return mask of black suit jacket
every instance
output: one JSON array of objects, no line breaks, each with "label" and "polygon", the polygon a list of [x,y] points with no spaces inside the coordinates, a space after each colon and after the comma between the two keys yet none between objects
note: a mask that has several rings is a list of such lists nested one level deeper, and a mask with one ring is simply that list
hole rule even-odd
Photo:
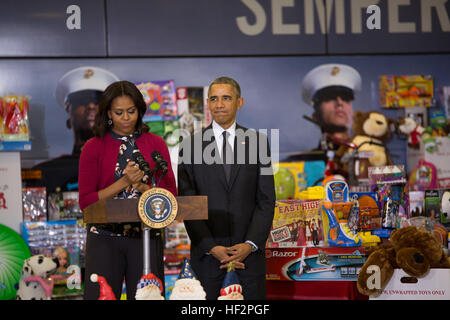
[{"label": "black suit jacket", "polygon": [[[210,249],[217,245],[230,246],[250,240],[258,246],[258,250],[250,254],[244,261],[246,267],[245,271],[237,270],[240,276],[265,275],[265,245],[273,219],[275,202],[274,182],[270,158],[270,150],[267,137],[257,132],[237,125],[236,130],[244,130],[248,135],[243,136],[236,133],[234,148],[235,161],[232,166],[230,180],[227,184],[223,164],[207,164],[203,158],[199,159],[199,150],[195,153],[195,139],[203,138],[207,140],[201,142],[201,151],[215,155],[213,147],[217,148],[211,126],[182,142],[180,153],[180,163],[178,167],[178,189],[179,195],[208,195],[208,220],[185,221],[186,228],[191,240],[191,263],[196,273],[208,278],[216,278],[224,275],[226,271],[219,269],[220,263],[217,259],[206,258]],[[259,156],[259,149],[265,149],[266,159]],[[261,175],[261,169],[269,170],[271,174]],[[200,165],[193,162],[196,157],[201,161]],[[190,156],[186,155],[187,148],[191,148]]]}]

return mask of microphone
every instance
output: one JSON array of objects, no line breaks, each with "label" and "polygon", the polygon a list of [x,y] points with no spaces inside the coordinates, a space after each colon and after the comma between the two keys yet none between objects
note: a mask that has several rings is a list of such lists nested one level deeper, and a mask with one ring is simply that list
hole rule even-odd
[{"label": "microphone", "polygon": [[152,173],[149,167],[149,165],[148,163],[140,152],[139,150],[133,150],[133,158],[134,162],[136,162],[141,170],[145,172],[143,173],[149,177],[153,176],[152,175]]},{"label": "microphone", "polygon": [[162,173],[163,175],[167,173],[168,169],[168,165],[167,161],[163,159],[163,158],[159,152],[155,150],[151,154],[152,159],[153,159],[156,164],[158,169],[162,170]]}]

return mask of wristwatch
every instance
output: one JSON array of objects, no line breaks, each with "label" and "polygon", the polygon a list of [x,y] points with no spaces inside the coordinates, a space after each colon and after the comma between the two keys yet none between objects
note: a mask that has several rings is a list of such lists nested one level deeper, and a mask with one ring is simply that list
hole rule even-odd
[{"label": "wristwatch", "polygon": [[247,243],[251,245],[251,252],[254,252],[258,250],[258,248],[252,241],[248,240],[244,242]]}]

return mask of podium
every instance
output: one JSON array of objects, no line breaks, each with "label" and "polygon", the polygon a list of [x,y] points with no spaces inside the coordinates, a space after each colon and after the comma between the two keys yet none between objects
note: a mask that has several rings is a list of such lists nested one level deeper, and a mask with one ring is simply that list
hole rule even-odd
[{"label": "podium", "polygon": [[[145,224],[138,213],[138,208],[140,199],[112,199],[100,200],[90,205],[83,210],[83,219],[86,224],[107,223],[142,222],[143,238],[143,244],[144,266],[143,275],[147,274],[151,272],[150,267],[150,227]],[[175,220],[208,220],[208,211],[207,196],[180,196],[176,197],[177,207],[177,213]]]},{"label": "podium", "polygon": [[[90,205],[83,210],[83,221],[88,224],[93,223],[112,223],[135,222],[142,222],[138,214],[138,206],[139,198],[134,199],[112,199],[100,200]],[[204,220],[208,219],[208,213],[207,196],[178,196],[176,199],[178,203],[178,212],[175,220]]]}]

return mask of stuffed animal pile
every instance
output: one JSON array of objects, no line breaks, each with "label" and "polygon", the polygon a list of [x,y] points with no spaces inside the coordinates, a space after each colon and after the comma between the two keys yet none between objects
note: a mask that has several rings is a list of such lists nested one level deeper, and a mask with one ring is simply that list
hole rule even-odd
[{"label": "stuffed animal pile", "polygon": [[[358,291],[362,294],[370,296],[376,296],[380,294],[386,286],[391,278],[396,268],[401,268],[404,272],[413,277],[422,277],[426,275],[430,268],[450,268],[450,258],[447,256],[440,243],[432,234],[424,230],[417,229],[414,225],[394,230],[391,235],[390,243],[378,246],[373,249],[359,273],[357,283]],[[372,280],[374,272],[380,272],[380,278],[379,285],[374,286]]]}]

